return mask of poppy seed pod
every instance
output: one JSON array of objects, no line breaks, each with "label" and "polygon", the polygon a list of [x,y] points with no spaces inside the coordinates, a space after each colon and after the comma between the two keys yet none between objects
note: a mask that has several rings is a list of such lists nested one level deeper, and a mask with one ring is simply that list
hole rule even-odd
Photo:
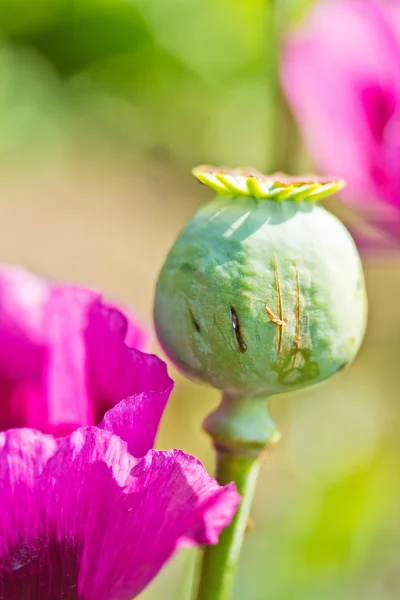
[{"label": "poppy seed pod", "polygon": [[345,182],[289,178],[279,174],[267,177],[251,170],[233,170],[199,167],[193,170],[198,179],[216,191],[218,196],[197,211],[185,226],[168,254],[157,281],[154,312],[157,335],[164,350],[177,367],[187,375],[208,383],[230,396],[267,396],[300,388],[323,380],[345,367],[355,356],[362,340],[366,321],[366,294],[361,262],[353,240],[341,222],[315,201],[342,188]]}]

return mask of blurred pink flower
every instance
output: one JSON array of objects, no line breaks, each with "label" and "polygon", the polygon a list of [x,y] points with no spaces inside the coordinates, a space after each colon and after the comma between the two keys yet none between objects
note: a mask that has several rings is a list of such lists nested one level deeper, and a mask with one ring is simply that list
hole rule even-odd
[{"label": "blurred pink flower", "polygon": [[16,427],[32,427],[56,435],[66,435],[77,427],[98,424],[106,411],[119,401],[134,394],[146,393],[160,396],[164,404],[172,386],[164,364],[157,357],[139,351],[147,349],[148,339],[142,327],[132,318],[127,319],[120,311],[104,302],[96,292],[76,286],[53,284],[33,275],[19,267],[3,266],[0,270],[0,430]]},{"label": "blurred pink flower", "polygon": [[400,3],[382,0],[340,0],[320,3],[314,8],[303,31],[290,37],[284,50],[282,62],[282,79],[284,90],[298,120],[306,143],[314,161],[324,174],[332,174],[348,180],[347,198],[358,205],[397,242],[400,242]]},{"label": "blurred pink flower", "polygon": [[222,528],[229,524],[240,500],[233,483],[221,488],[208,474],[198,460],[177,450],[165,451],[151,450],[150,441],[159,421],[150,394],[138,394],[120,403],[108,412],[100,427],[79,428],[69,436],[58,439],[31,429],[15,429],[0,433],[0,598],[6,600],[131,600],[151,581],[177,548],[183,545],[215,544]]}]

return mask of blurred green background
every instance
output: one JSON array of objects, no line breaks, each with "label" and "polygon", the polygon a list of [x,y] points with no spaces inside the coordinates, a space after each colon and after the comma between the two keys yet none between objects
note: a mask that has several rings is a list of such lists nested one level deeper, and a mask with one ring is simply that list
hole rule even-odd
[{"label": "blurred green background", "polygon": [[[1,0],[0,11],[0,260],[21,263],[40,273],[93,286],[133,308],[150,326],[154,283],[165,254],[185,220],[210,195],[190,177],[190,166],[206,162],[295,171],[310,167],[292,118],[283,108],[273,82],[277,67],[270,1],[259,0]],[[237,578],[234,600],[395,600],[400,596],[400,315],[400,256],[370,253],[364,260],[370,300],[370,322],[365,342],[355,364],[324,386],[273,400],[273,414],[283,433],[282,442],[265,461],[253,509],[254,528],[248,533]],[[219,400],[215,392],[183,380],[173,371],[177,383],[158,437],[159,448],[179,447],[198,456],[212,472],[214,456],[200,423]],[[141,596],[144,600],[188,600],[197,551],[181,552]],[[288,27],[300,19],[311,3],[304,0],[275,1],[281,23]],[[337,199],[328,205],[341,216],[349,215]],[[280,137],[271,141],[278,122]]]}]

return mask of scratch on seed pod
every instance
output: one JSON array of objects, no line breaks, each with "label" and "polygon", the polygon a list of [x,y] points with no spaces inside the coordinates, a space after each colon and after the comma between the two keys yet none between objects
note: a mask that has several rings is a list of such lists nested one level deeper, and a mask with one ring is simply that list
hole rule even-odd
[{"label": "scratch on seed pod", "polygon": [[192,323],[197,332],[199,333],[201,332],[201,328],[199,323],[198,322],[195,318],[191,309],[189,307],[189,312],[191,320]]},{"label": "scratch on seed pod", "polygon": [[280,357],[282,353],[283,333],[283,326],[287,324],[283,317],[283,308],[282,295],[280,281],[279,273],[276,256],[275,254],[273,258],[274,264],[275,278],[277,294],[278,308],[278,316],[277,318],[267,306],[266,311],[271,321],[278,325],[278,356]]},{"label": "scratch on seed pod", "polygon": [[280,326],[286,326],[287,324],[287,319],[281,320],[276,316],[268,306],[265,306],[265,309],[271,322],[272,322]]},{"label": "scratch on seed pod", "polygon": [[[298,350],[300,348],[301,338],[301,320],[302,316],[301,307],[301,302],[300,283],[298,266],[296,260],[294,260],[293,263],[295,271],[296,298],[297,305],[296,308],[296,326],[295,337],[293,343],[295,350]],[[296,351],[293,354],[292,368],[294,368],[297,355]]]},{"label": "scratch on seed pod", "polygon": [[231,306],[230,309],[231,322],[235,337],[238,346],[241,353],[245,353],[247,349],[247,345],[243,338],[239,321],[237,314],[233,306]]}]

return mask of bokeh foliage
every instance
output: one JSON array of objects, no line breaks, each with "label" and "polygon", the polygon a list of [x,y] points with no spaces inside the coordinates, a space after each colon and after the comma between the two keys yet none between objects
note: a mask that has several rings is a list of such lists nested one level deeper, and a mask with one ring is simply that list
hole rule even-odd
[{"label": "bokeh foliage", "polygon": [[[268,76],[274,51],[268,19],[272,7],[282,28],[294,26],[307,10],[312,0],[126,0],[3,0],[0,4],[0,166],[22,160],[30,165],[56,157],[105,155],[111,162],[128,155],[141,164],[156,162],[172,172],[184,173],[196,163],[246,164],[263,169],[277,153],[276,140],[271,138],[277,99]],[[371,307],[370,329],[356,364],[326,385],[273,401],[274,415],[282,430],[284,438],[273,456],[266,460],[253,510],[256,525],[247,537],[234,600],[397,600],[400,581],[398,562],[400,543],[400,459],[399,432],[400,363],[399,264],[390,259],[366,268]],[[159,440],[160,447],[179,447],[196,454],[212,469],[212,455],[207,439],[199,434],[199,424],[217,400],[215,393],[180,380],[168,409]],[[182,552],[142,596],[148,600],[189,600],[194,552]],[[83,264],[114,292],[123,288],[109,265],[117,266],[123,279],[125,264],[140,260],[156,279],[156,267],[132,239],[131,254],[123,260],[96,265],[97,248],[85,255],[84,239],[90,239],[90,219],[78,230]],[[279,168],[308,164],[288,113],[281,132],[285,142]],[[21,235],[17,252],[7,245],[0,246],[7,257],[37,256],[35,265],[60,275],[55,247],[36,253]],[[2,198],[2,221],[20,227],[26,210],[21,200],[12,217],[5,218],[3,209],[14,210]],[[121,206],[112,216],[116,232],[113,243],[126,236],[124,217]],[[49,204],[38,204],[43,214],[44,231],[57,223]],[[86,212],[108,223],[110,206],[103,210],[92,202]],[[169,244],[177,232],[180,216],[167,221]],[[62,214],[72,222],[79,213],[76,203],[72,212],[65,201]],[[189,211],[184,201],[171,204],[171,212]],[[128,212],[134,232],[133,214],[145,214],[138,204]],[[147,284],[134,281],[135,293],[126,293],[130,300]],[[36,212],[31,208],[26,232],[32,230]],[[169,195],[183,193],[171,178]],[[104,226],[103,237],[95,242],[104,247],[110,234]],[[155,228],[148,227],[148,235],[156,240]]]},{"label": "bokeh foliage", "polygon": [[[273,149],[268,147],[268,105],[271,101],[264,67],[272,50],[267,33],[269,0],[253,0],[233,2],[226,0],[39,0],[30,3],[25,0],[7,0],[0,3],[0,149],[4,156],[50,146],[65,150],[74,144],[91,143],[98,148],[121,148],[166,157],[187,164],[197,163],[207,156],[211,161],[238,164],[244,161],[262,168]],[[309,2],[280,0],[279,10],[286,25],[296,20]]]}]

